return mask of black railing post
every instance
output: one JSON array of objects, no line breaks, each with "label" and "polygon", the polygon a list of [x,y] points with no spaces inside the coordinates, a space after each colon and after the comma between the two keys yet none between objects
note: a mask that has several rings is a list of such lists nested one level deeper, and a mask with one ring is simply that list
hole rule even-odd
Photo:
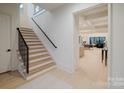
[{"label": "black railing post", "polygon": [[19,28],[17,28],[18,32],[18,48],[23,61],[26,68],[26,72],[29,73],[29,48],[21,33]]}]

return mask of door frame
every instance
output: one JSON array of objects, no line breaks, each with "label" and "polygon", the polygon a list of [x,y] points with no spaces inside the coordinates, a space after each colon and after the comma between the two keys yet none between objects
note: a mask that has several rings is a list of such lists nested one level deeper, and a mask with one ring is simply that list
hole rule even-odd
[{"label": "door frame", "polygon": [[[74,62],[73,66],[74,64],[74,71],[76,71],[79,65],[78,66],[79,62],[79,45],[78,41],[79,43],[78,38],[78,31],[79,33],[77,25],[78,23],[78,17],[79,19],[78,15],[79,13],[87,10],[93,8],[98,7],[104,5],[102,4],[96,4],[96,5],[83,9],[79,11],[74,12],[73,15],[73,24],[74,34],[73,35],[74,39],[73,37],[74,41],[73,39],[74,43],[73,41],[74,51],[74,58],[75,58]],[[107,87],[109,88],[111,85],[111,80],[110,82],[111,76],[111,67],[110,69],[112,62],[112,29],[111,22],[112,24],[111,15],[112,17],[111,12],[112,8],[111,10],[112,4],[108,3],[107,2],[108,8],[108,51],[109,49],[108,53],[107,66]]]},{"label": "door frame", "polygon": [[10,62],[8,70],[11,70],[12,68],[12,19],[11,15],[8,14],[4,12],[0,11],[0,15],[1,14],[8,16],[10,20],[10,49],[11,49],[10,54],[10,58],[9,61],[10,59],[9,64]]}]

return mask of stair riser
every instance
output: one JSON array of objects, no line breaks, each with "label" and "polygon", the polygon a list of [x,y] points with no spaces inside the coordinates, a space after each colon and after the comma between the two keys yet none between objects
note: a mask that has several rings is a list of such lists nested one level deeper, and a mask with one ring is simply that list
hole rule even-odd
[{"label": "stair riser", "polygon": [[29,72],[35,69],[43,66],[49,64],[53,62],[54,61],[48,61],[50,62],[46,62],[35,66],[29,68]]},{"label": "stair riser", "polygon": [[[27,43],[27,46],[28,44],[31,48],[33,45],[35,47],[39,46],[39,47],[44,45],[41,43]],[[31,46],[31,45],[32,45],[32,46]]]},{"label": "stair riser", "polygon": [[44,53],[48,53],[47,50],[43,50],[45,51],[41,51],[33,52],[29,52],[30,55],[32,55]]},{"label": "stair riser", "polygon": [[52,62],[54,61],[50,58],[48,58],[44,60],[31,63],[29,63],[29,67],[31,67],[44,63],[48,62]]},{"label": "stair riser", "polygon": [[21,30],[33,31],[31,28],[20,27],[20,31]]},{"label": "stair riser", "polygon": [[33,55],[41,53],[49,53],[46,51],[39,51],[37,52],[29,53],[29,55]]},{"label": "stair riser", "polygon": [[44,51],[47,50],[43,47],[36,47],[30,46],[29,48],[29,52],[35,52],[40,51]]},{"label": "stair riser", "polygon": [[28,41],[32,42],[30,41],[34,41],[38,42],[40,40],[36,39],[27,39],[27,38],[24,40],[30,42]]},{"label": "stair riser", "polygon": [[39,44],[44,45],[42,43],[38,41],[36,42],[34,42],[30,41],[29,43],[29,41],[25,43],[30,44]]},{"label": "stair riser", "polygon": [[32,54],[34,55],[29,54],[29,58],[36,57],[37,56],[41,56],[47,54],[48,54],[48,52],[44,52],[44,53]]},{"label": "stair riser", "polygon": [[42,44],[27,44],[29,47],[41,45],[42,47]]},{"label": "stair riser", "polygon": [[35,33],[33,32],[29,32],[21,31],[21,32],[23,35],[26,34],[24,35],[29,34],[35,35]]},{"label": "stair riser", "polygon": [[29,46],[30,49],[43,49],[44,48],[43,44],[42,46],[40,45],[36,45],[38,46]]},{"label": "stair riser", "polygon": [[32,70],[29,72],[29,75],[31,75],[40,71],[42,71],[46,69],[55,65],[54,63],[50,63],[45,65]]},{"label": "stair riser", "polygon": [[29,54],[30,53],[41,51],[45,51],[45,49],[36,49],[34,50],[29,50]]},{"label": "stair riser", "polygon": [[41,55],[33,57],[29,57],[29,61],[38,59],[46,57],[50,57],[49,56],[48,54],[43,54],[45,55]]},{"label": "stair riser", "polygon": [[36,37],[35,33],[22,33],[23,38],[24,37],[27,36],[31,36]]},{"label": "stair riser", "polygon": [[52,57],[49,56],[47,57],[41,58],[33,60],[30,60],[29,63],[31,63],[44,60]]},{"label": "stair riser", "polygon": [[38,37],[34,34],[36,33],[25,33],[23,32],[22,34],[24,38],[29,37]]},{"label": "stair riser", "polygon": [[34,74],[30,76],[27,76],[26,80],[28,80],[32,79],[36,77],[49,71],[57,67],[55,66],[51,66],[53,67],[50,67],[42,71],[38,71],[40,72]]},{"label": "stair riser", "polygon": [[38,42],[43,43],[40,41],[27,41],[27,43],[40,43]]},{"label": "stair riser", "polygon": [[24,39],[39,39],[36,37],[24,37]]}]

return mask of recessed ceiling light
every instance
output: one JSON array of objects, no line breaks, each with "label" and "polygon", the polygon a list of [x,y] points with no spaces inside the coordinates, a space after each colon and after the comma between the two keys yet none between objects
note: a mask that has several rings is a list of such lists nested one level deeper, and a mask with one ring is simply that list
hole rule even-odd
[{"label": "recessed ceiling light", "polygon": [[22,8],[25,6],[22,4],[21,3],[19,7]]}]

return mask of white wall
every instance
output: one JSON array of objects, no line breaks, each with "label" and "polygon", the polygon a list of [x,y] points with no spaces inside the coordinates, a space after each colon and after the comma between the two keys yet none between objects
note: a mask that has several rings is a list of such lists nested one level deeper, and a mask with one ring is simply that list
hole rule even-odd
[{"label": "white wall", "polygon": [[112,4],[112,14],[111,21],[112,25],[111,23],[112,28],[111,26],[112,30],[112,63],[109,64],[111,64],[111,68],[110,71],[111,69],[110,73],[111,71],[110,75],[111,73],[112,86],[117,86],[115,87],[119,86],[117,87],[123,86],[122,88],[124,88],[124,41],[123,42],[124,38],[124,4]]},{"label": "white wall", "polygon": [[20,27],[24,27],[31,28],[31,22],[30,21],[32,20],[30,20],[32,16],[32,14],[30,14],[30,12],[31,10],[33,14],[33,10],[31,6],[33,4],[23,3],[23,7],[24,8],[20,9]]},{"label": "white wall", "polygon": [[11,4],[13,3],[9,4],[3,4],[5,3],[2,4],[1,2],[0,7],[0,12],[3,13],[4,13],[10,16],[11,18],[11,51],[12,49],[11,54],[11,66],[13,70],[16,69],[18,62],[17,57],[16,53],[17,54],[16,52],[18,45],[17,31],[16,28],[19,27],[19,11],[18,4]]},{"label": "white wall", "polygon": [[[76,45],[74,43],[75,39],[74,38],[74,29],[74,24],[73,13],[80,10],[84,9],[91,6],[96,5],[94,4],[67,4],[62,7],[50,12],[47,12],[38,16],[38,18],[36,19],[40,24],[43,29],[48,35],[55,44],[57,45],[58,49],[55,49],[44,36],[37,27],[33,25],[35,31],[40,38],[43,42],[55,60],[58,66],[65,70],[69,72],[72,72],[74,69],[74,64],[76,60],[75,58],[74,49]],[[112,18],[111,16],[112,22],[112,62],[110,67],[111,73],[110,72],[112,78],[117,78],[124,79],[124,62],[123,58],[124,52],[124,42],[123,44],[124,36],[124,28],[123,24],[124,20],[124,4],[112,4]],[[12,60],[12,68],[15,69],[17,65],[18,61],[16,56],[17,42],[17,34],[16,27],[18,27],[19,23],[19,14],[18,5],[16,4],[0,4],[0,12],[3,12],[8,14],[11,16],[12,20],[11,39],[12,57],[11,62]],[[112,84],[118,84],[116,82]],[[29,15],[31,12],[30,10]],[[74,48],[73,46],[74,44]]]},{"label": "white wall", "polygon": [[74,64],[76,60],[75,58],[74,49],[76,47],[72,47],[75,45],[75,46],[77,45],[73,43],[75,42],[74,35],[74,18],[73,13],[80,10],[84,9],[91,6],[96,5],[94,4],[65,4],[65,5],[54,10],[49,12],[46,12],[40,15],[36,18],[35,18],[42,28],[55,44],[58,48],[56,49],[52,46],[46,38],[47,37],[44,37],[40,31],[34,27],[35,30],[37,34],[43,42],[49,51],[50,53],[53,57],[59,68],[60,68],[64,70],[69,72],[73,72],[74,70]]}]

